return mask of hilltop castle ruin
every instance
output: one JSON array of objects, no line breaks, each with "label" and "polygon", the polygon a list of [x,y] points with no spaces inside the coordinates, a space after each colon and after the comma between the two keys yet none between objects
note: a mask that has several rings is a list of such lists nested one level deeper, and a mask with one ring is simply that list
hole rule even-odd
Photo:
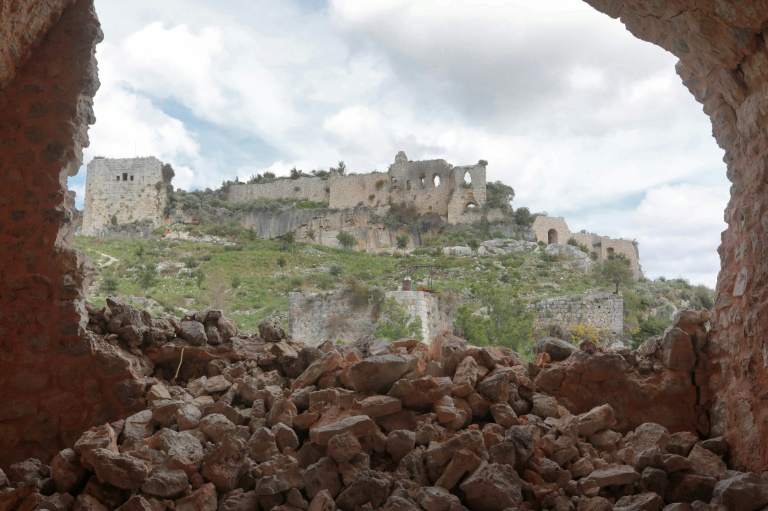
[{"label": "hilltop castle ruin", "polygon": [[229,192],[229,200],[235,203],[259,199],[274,199],[303,200],[327,203],[330,209],[346,209],[362,206],[374,207],[403,202],[413,203],[420,214],[436,213],[452,224],[471,223],[478,220],[484,214],[489,216],[489,221],[501,216],[501,211],[479,213],[486,200],[486,163],[482,161],[474,165],[455,167],[442,159],[418,161],[410,161],[401,150],[387,172],[375,172],[364,174],[343,175],[332,171],[329,178],[305,177],[260,184],[243,184],[232,187]]}]

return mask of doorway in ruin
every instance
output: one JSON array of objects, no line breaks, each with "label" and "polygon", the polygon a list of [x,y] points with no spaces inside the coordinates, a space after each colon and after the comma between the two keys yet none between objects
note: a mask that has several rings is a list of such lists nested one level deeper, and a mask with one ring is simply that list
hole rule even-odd
[{"label": "doorway in ruin", "polygon": [[558,232],[554,229],[550,229],[548,232],[548,244],[557,244],[558,242]]}]

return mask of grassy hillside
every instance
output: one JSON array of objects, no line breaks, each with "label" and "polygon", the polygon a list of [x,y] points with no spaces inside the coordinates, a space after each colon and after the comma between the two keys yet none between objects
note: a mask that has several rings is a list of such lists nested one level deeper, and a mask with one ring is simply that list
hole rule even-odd
[{"label": "grassy hillside", "polygon": [[[406,274],[412,276],[415,286],[430,286],[440,292],[442,305],[455,309],[466,337],[477,336],[476,343],[494,342],[493,336],[530,336],[530,332],[517,326],[493,328],[489,324],[478,326],[478,311],[491,318],[495,313],[510,321],[529,321],[521,305],[549,297],[579,293],[600,288],[593,277],[567,258],[533,254],[514,253],[502,256],[464,257],[443,255],[442,246],[471,243],[478,235],[472,232],[454,233],[431,239],[429,245],[410,254],[378,255],[314,245],[256,239],[251,232],[234,226],[187,226],[181,233],[189,239],[163,239],[161,230],[148,240],[78,237],[75,245],[91,257],[100,272],[90,291],[91,301],[102,306],[106,295],[115,294],[158,315],[168,313],[180,315],[189,310],[221,308],[245,331],[252,332],[266,315],[273,315],[287,323],[288,307],[287,293],[291,291],[319,291],[344,288],[352,281],[369,289],[395,290]],[[701,286],[692,286],[680,279],[642,282],[624,290],[627,339],[634,335],[635,342],[667,326],[674,307],[689,305],[695,308],[711,307],[713,291]]]}]

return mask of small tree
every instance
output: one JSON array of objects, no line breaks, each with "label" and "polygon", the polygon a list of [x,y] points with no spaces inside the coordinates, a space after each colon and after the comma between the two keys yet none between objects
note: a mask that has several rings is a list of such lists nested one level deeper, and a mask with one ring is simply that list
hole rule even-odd
[{"label": "small tree", "polygon": [[292,247],[292,246],[295,241],[296,235],[294,231],[289,231],[280,237],[281,240],[279,249],[282,251],[289,251]]},{"label": "small tree", "polygon": [[116,276],[112,275],[107,275],[103,280],[100,287],[103,292],[105,296],[110,295],[114,295],[119,287],[119,280]]},{"label": "small tree", "polygon": [[521,207],[514,211],[514,217],[515,223],[521,226],[526,227],[530,227],[533,222],[533,218],[530,211],[527,207]]},{"label": "small tree", "polygon": [[401,234],[403,235],[398,235],[396,238],[396,245],[397,249],[401,250],[405,250],[408,246],[408,238],[407,234]]},{"label": "small tree", "polygon": [[607,259],[599,263],[595,266],[594,273],[597,282],[606,285],[611,285],[615,286],[614,294],[618,294],[620,285],[631,286],[634,282],[634,275],[629,261],[624,254],[611,254]]},{"label": "small tree", "polygon": [[381,316],[374,331],[374,336],[378,338],[382,337],[394,341],[403,338],[410,338],[421,339],[422,322],[420,317],[412,318],[408,311],[393,298],[389,298],[385,300],[382,306]]},{"label": "small tree", "polygon": [[158,280],[157,271],[156,267],[152,264],[145,264],[139,267],[137,275],[137,281],[141,288],[145,292],[151,288],[156,284]]},{"label": "small tree", "polygon": [[472,238],[468,240],[468,245],[471,250],[476,252],[479,247],[479,243],[477,239]]},{"label": "small tree", "polygon": [[336,238],[340,245],[345,249],[349,249],[353,247],[356,243],[356,239],[355,239],[354,235],[350,234],[343,230],[342,230],[337,234]]},{"label": "small tree", "polygon": [[309,239],[314,242],[316,238],[314,229],[309,228],[311,229],[308,229],[306,234],[307,234],[308,239]]}]

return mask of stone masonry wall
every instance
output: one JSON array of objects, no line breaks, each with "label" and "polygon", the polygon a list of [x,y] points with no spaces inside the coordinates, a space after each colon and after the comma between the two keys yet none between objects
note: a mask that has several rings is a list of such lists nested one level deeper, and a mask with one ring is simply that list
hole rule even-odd
[{"label": "stone masonry wall", "polygon": [[253,200],[282,198],[290,200],[302,200],[318,202],[328,202],[330,198],[329,181],[324,179],[313,177],[303,177],[296,179],[288,179],[259,184],[240,184],[231,186],[228,193],[228,200],[235,203],[247,202]]},{"label": "stone masonry wall", "polygon": [[711,424],[711,435],[723,435],[729,444],[729,460],[736,466],[760,471],[768,468],[768,412],[765,402],[768,391],[768,201],[768,186],[765,175],[768,170],[768,51],[766,46],[768,19],[768,1],[758,0],[737,2],[674,0],[665,2],[634,0],[585,0],[591,5],[612,17],[620,19],[635,36],[663,47],[680,59],[676,69],[684,84],[702,105],[712,121],[714,138],[725,151],[727,176],[732,183],[730,200],[724,215],[728,226],[719,249],[721,264],[713,318],[713,341],[706,346],[706,354],[696,375],[700,405]]},{"label": "stone masonry wall", "polygon": [[292,200],[328,201],[330,209],[348,209],[360,206],[383,207],[389,204],[403,202],[415,205],[419,214],[437,213],[449,223],[471,223],[477,221],[485,214],[491,220],[503,218],[501,210],[482,211],[481,207],[486,203],[486,168],[484,164],[454,167],[443,160],[409,161],[404,153],[400,152],[387,172],[343,175],[332,172],[328,180],[317,178],[301,178],[297,180],[282,180],[271,183],[232,186],[228,199],[234,202],[242,202],[258,198],[281,198]]},{"label": "stone masonry wall", "polygon": [[[93,49],[102,36],[91,0],[72,2],[1,2],[0,26],[12,39],[1,39],[12,48],[13,64],[9,65],[4,51],[0,79],[0,173],[4,185],[0,189],[0,397],[0,467],[33,455],[44,461],[93,424],[111,418],[132,405],[119,382],[129,377],[126,366],[108,355],[86,334],[85,290],[93,271],[89,259],[71,247],[71,223],[75,216],[73,197],[66,187],[67,178],[77,172],[82,160],[82,148],[88,144],[87,127],[94,122],[91,99],[99,86]],[[29,33],[14,37],[14,30],[29,28]]]},{"label": "stone masonry wall", "polygon": [[639,261],[639,251],[633,242],[629,240],[611,238],[583,231],[576,233],[571,232],[565,221],[562,217],[551,217],[542,215],[536,217],[531,228],[535,233],[537,241],[549,243],[550,232],[554,231],[557,244],[566,244],[571,237],[580,244],[586,245],[588,249],[598,261],[606,260],[612,253],[624,255],[629,261],[636,280],[643,276]]},{"label": "stone masonry wall", "polygon": [[167,187],[163,181],[161,161],[153,157],[141,158],[115,159],[95,158],[88,165],[82,230],[85,235],[95,236],[102,235],[112,224],[113,216],[116,224],[128,224],[140,220],[149,220],[154,228],[164,224],[164,210],[169,199]]},{"label": "stone masonry wall", "polygon": [[[348,296],[340,292],[318,293],[309,293],[291,292],[289,296],[289,331],[293,338],[314,346],[319,345],[328,340],[334,341],[339,340],[349,343],[366,334],[372,334],[376,326],[372,320],[372,306],[355,308],[350,305]],[[422,322],[422,340],[428,343],[441,331],[452,328],[452,320],[439,311],[437,297],[430,293],[419,291],[390,291],[385,293],[386,298],[394,297],[399,304],[408,310],[412,318],[419,317]]]},{"label": "stone masonry wall", "polygon": [[569,328],[583,325],[620,334],[623,332],[623,296],[604,292],[578,296],[559,297],[541,301],[531,306],[535,314],[535,322],[537,326],[543,326],[554,323]]}]

